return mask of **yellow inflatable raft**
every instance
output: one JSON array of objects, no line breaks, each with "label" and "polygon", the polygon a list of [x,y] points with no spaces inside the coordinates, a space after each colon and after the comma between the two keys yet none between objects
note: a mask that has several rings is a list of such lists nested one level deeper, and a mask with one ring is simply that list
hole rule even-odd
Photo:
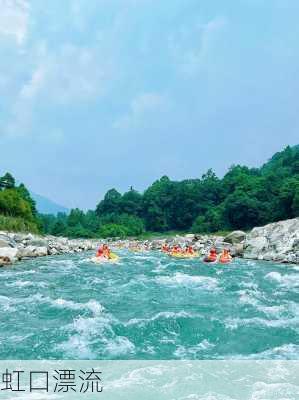
[{"label": "yellow inflatable raft", "polygon": [[169,253],[170,258],[171,257],[184,259],[195,258],[199,257],[199,256],[198,252],[194,252],[193,254],[177,253]]},{"label": "yellow inflatable raft", "polygon": [[119,257],[118,255],[114,253],[110,253],[110,257],[109,258],[103,257],[105,256],[99,257],[92,257],[90,260],[91,262],[100,264],[103,263],[115,263],[119,261]]}]

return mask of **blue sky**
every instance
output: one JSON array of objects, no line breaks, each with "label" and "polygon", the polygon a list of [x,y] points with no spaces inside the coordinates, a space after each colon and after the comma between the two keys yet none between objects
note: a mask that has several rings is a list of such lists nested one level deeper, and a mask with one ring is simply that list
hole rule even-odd
[{"label": "blue sky", "polygon": [[140,191],[164,174],[174,179],[199,177],[211,166],[220,177],[233,164],[262,165],[275,151],[299,142],[299,0],[136,0],[0,0],[0,173],[8,170],[34,191],[70,207],[93,208],[110,187],[125,191],[132,185]]}]

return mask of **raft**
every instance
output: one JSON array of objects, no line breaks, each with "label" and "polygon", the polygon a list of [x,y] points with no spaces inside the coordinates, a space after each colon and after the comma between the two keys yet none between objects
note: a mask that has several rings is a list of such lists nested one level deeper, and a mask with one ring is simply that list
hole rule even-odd
[{"label": "raft", "polygon": [[171,257],[183,259],[190,259],[199,257],[199,256],[198,252],[196,252],[192,254],[176,253],[169,253],[167,254]]},{"label": "raft", "polygon": [[114,253],[110,253],[110,257],[109,259],[105,257],[92,257],[90,260],[91,262],[99,264],[106,263],[115,263],[119,261],[119,256]]},{"label": "raft", "polygon": [[232,262],[232,261],[231,257],[230,259],[221,259],[221,256],[219,259],[219,263],[224,264],[228,264]]},{"label": "raft", "polygon": [[214,264],[218,263],[218,262],[217,258],[216,260],[212,260],[204,258],[203,261],[204,263],[209,264]]}]

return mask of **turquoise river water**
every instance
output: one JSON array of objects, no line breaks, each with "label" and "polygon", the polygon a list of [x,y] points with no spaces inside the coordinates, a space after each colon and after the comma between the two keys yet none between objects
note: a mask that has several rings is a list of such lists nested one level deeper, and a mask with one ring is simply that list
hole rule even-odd
[{"label": "turquoise river water", "polygon": [[121,261],[117,264],[94,265],[89,261],[90,253],[42,258],[21,262],[12,267],[2,268],[0,272],[0,359],[230,359],[299,359],[299,266],[243,260],[236,260],[230,265],[206,265],[197,260],[176,260],[155,252],[142,254],[120,251]]}]

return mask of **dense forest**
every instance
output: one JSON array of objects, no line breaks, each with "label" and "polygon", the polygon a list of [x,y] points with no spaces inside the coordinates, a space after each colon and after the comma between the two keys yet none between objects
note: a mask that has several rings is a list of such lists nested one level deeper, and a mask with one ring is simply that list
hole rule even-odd
[{"label": "dense forest", "polygon": [[26,231],[36,233],[40,232],[42,228],[41,222],[38,216],[35,203],[25,185],[21,183],[20,185],[16,186],[15,179],[10,173],[6,173],[4,176],[0,177],[0,230],[17,231]]},{"label": "dense forest", "polygon": [[[30,225],[40,229],[43,233],[73,237],[115,237],[138,236],[146,232],[189,231],[196,233],[204,233],[240,229],[247,230],[253,227],[276,221],[299,216],[299,146],[289,147],[276,154],[261,168],[250,168],[238,165],[232,166],[222,179],[218,178],[212,170],[208,170],[200,179],[189,179],[181,181],[172,181],[166,175],[155,182],[141,194],[132,188],[122,195],[115,189],[110,189],[94,210],[85,212],[74,208],[69,214],[47,215],[37,215],[34,203],[23,184],[16,188],[13,181],[7,187],[7,176],[2,178],[2,190],[0,194],[0,214],[22,218]],[[7,204],[19,204],[13,208]]]}]

